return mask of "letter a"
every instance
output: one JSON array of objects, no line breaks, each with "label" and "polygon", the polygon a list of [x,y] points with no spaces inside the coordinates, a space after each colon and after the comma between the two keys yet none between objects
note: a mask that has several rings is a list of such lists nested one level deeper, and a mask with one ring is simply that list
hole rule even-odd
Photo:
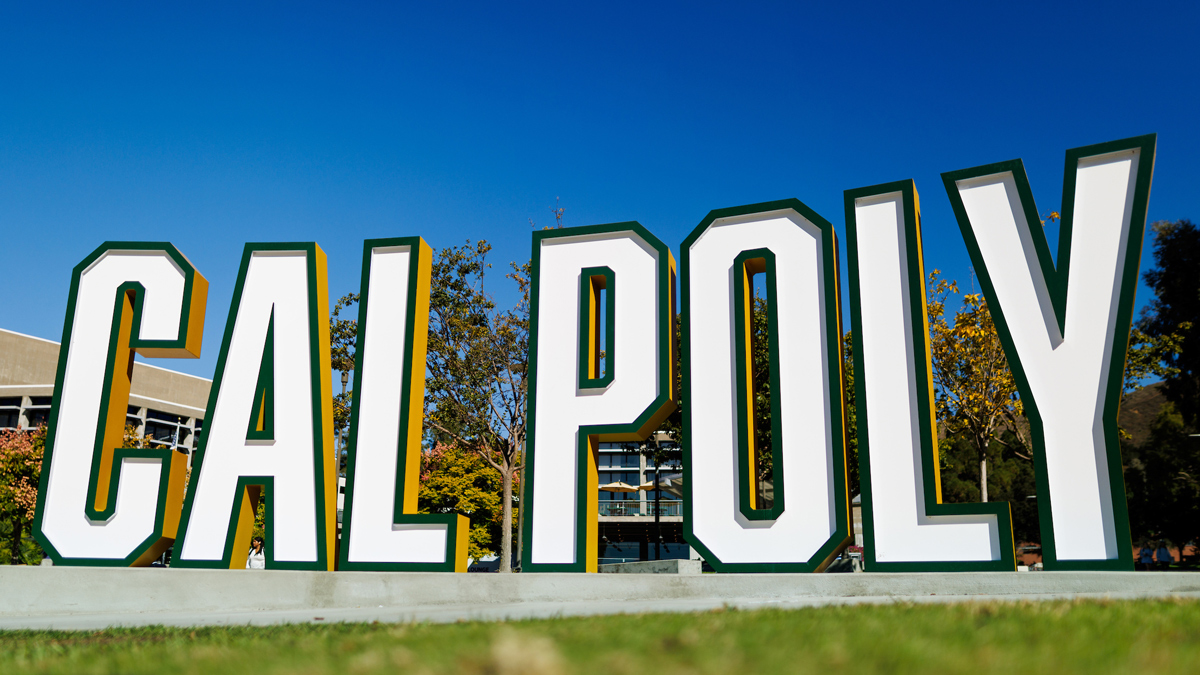
[{"label": "letter a", "polygon": [[194,460],[180,544],[176,548],[173,565],[183,567],[244,568],[259,499],[265,496],[266,563],[269,569],[333,570],[336,535],[336,469],[332,443],[332,413],[328,302],[325,255],[315,243],[246,244],[208,405],[209,416]]}]

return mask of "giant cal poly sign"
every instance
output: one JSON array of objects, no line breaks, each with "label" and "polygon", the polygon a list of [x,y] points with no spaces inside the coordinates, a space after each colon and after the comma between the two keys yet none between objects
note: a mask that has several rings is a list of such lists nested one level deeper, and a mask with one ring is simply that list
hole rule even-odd
[{"label": "giant cal poly sign", "polygon": [[[208,283],[178,250],[166,243],[105,243],[73,271],[34,529],[37,539],[59,565],[144,565],[174,543],[174,566],[242,567],[258,500],[266,499],[269,568],[465,571],[468,522],[463,516],[416,513],[432,250],[418,236],[365,242],[342,542],[337,544],[325,254],[313,243],[246,245],[188,486],[183,454],[122,447],[134,351],[148,358],[199,356]],[[685,397],[685,535],[718,571],[819,572],[850,540],[840,346],[838,247],[831,223],[796,199],[712,211],[682,243],[679,271],[669,248],[636,222],[538,232],[533,235],[524,561],[528,572],[595,572],[597,557],[597,443],[644,439],[674,410],[676,284],[682,301],[682,390]],[[1020,160],[943,174],[943,180],[1019,387],[1032,430],[1046,569],[1132,569],[1116,419],[1154,159],[1154,135],[1068,151],[1058,254],[1051,257]],[[940,490],[918,197],[912,180],[846,191],[850,311],[856,331],[857,414],[867,566],[870,571],[1014,570],[1014,547],[1008,503],[943,504]],[[769,509],[755,500],[749,339],[754,276],[762,275],[768,310],[775,499]],[[607,352],[599,372],[600,329]]]}]

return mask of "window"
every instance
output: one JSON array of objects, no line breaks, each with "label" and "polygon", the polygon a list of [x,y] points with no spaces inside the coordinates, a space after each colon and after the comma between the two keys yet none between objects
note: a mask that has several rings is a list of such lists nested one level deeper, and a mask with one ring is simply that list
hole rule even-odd
[{"label": "window", "polygon": [[28,428],[36,428],[48,423],[49,408],[30,408],[26,410],[27,423]]},{"label": "window", "polygon": [[145,426],[144,438],[148,441],[152,441],[172,445],[176,443],[176,435],[178,427],[171,425],[165,425],[148,421]]},{"label": "window", "polygon": [[639,472],[635,471],[599,471],[599,481],[601,485],[616,482],[624,482],[635,486],[640,484]]},{"label": "window", "polygon": [[147,419],[159,420],[175,424],[180,424],[183,420],[180,416],[155,410],[151,409],[147,409]]},{"label": "window", "polygon": [[0,428],[19,428],[20,409],[22,401],[21,397],[5,397],[0,399]]},{"label": "window", "polygon": [[189,438],[189,431],[186,425],[188,419],[178,415],[157,410],[147,409],[143,436],[147,441],[174,446],[190,447]]},{"label": "window", "polygon": [[25,408],[26,428],[33,429],[47,424],[49,416],[52,397],[48,396],[29,396],[30,405]]},{"label": "window", "polygon": [[[661,472],[677,472],[681,471],[681,466],[678,459],[666,459],[656,468]],[[656,469],[652,461],[648,461],[647,468],[648,471],[652,471]]]},{"label": "window", "polygon": [[636,469],[640,468],[640,457],[637,453],[619,452],[615,453],[611,452],[601,452],[599,456],[599,467],[630,468]]}]

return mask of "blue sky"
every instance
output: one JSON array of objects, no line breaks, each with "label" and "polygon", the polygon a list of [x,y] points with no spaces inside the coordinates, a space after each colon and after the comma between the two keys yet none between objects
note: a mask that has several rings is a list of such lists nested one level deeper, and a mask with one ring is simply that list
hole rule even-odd
[{"label": "blue sky", "polygon": [[[568,227],[637,219],[674,249],[709,210],[795,196],[843,230],[843,190],[899,179],[915,178],[922,200],[926,263],[970,287],[970,265],[939,176],[944,172],[1017,157],[1024,159],[1041,212],[1059,208],[1065,149],[1152,132],[1160,134],[1149,219],[1200,218],[1200,59],[1195,51],[1200,14],[1197,3],[1031,3],[859,4],[636,3],[570,4],[207,4],[183,8],[174,3],[4,4],[0,9],[0,227],[5,236],[0,281],[8,305],[0,327],[57,340],[61,334],[71,267],[105,240],[168,240],[180,248],[212,283],[202,359],[162,362],[158,364],[211,378],[243,245],[248,241],[317,241],[328,254],[332,297],[357,289],[363,238],[420,234],[436,248],[478,238],[492,241],[494,266],[529,258],[531,217],[539,226],[553,223],[550,208],[560,196]],[[515,297],[497,274],[492,286],[503,303]]]}]

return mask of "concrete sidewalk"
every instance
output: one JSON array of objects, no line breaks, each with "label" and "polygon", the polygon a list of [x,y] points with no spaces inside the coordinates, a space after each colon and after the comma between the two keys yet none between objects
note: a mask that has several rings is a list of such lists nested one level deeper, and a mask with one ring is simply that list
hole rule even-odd
[{"label": "concrete sidewalk", "polygon": [[721,608],[798,607],[837,604],[905,602],[1015,601],[1075,598],[1200,597],[1200,574],[1177,572],[1056,572],[920,574],[716,574],[692,575],[556,574],[466,574],[33,567],[4,567],[0,569],[0,629],[95,629],[113,626],[170,625],[174,626],[270,624],[320,621],[443,622],[651,612],[682,612]]}]

